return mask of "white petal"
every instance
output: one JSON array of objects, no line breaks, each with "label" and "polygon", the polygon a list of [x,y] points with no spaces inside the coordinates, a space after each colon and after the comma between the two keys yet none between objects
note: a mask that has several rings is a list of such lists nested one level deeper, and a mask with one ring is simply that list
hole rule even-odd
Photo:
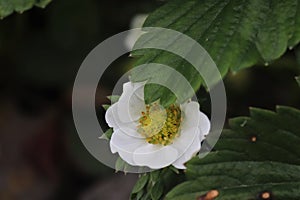
[{"label": "white petal", "polygon": [[171,164],[177,159],[178,155],[178,151],[169,145],[165,146],[161,146],[157,145],[148,144],[139,148],[135,151],[133,156],[133,160],[136,165],[142,166],[146,166],[153,169],[158,169],[163,168],[170,165]]},{"label": "white petal", "polygon": [[148,143],[144,140],[146,139],[142,139],[131,137],[127,135],[119,129],[113,133],[110,142],[110,146],[112,153],[114,153],[118,152],[121,158],[128,163],[132,165],[136,165],[135,164],[133,160],[133,152],[138,148],[147,144]]},{"label": "white petal", "polygon": [[115,119],[113,118],[115,118],[114,115],[114,109],[117,107],[116,104],[114,104],[110,106],[107,110],[105,114],[105,119],[109,127],[114,128],[120,127],[119,126]]},{"label": "white petal", "polygon": [[[110,149],[113,154],[117,153],[118,152],[118,148],[115,146],[111,144],[113,143],[110,143]],[[111,141],[111,140],[110,139],[110,141]]]},{"label": "white petal", "polygon": [[185,163],[191,159],[198,151],[199,153],[199,151],[201,147],[201,142],[199,138],[200,137],[196,137],[193,142],[191,146],[186,150],[184,154],[175,161],[172,165],[177,168],[180,169],[186,169],[185,165],[183,164]]},{"label": "white petal", "polygon": [[199,114],[199,118],[200,118],[198,127],[201,131],[202,136],[203,135],[207,135],[209,133],[210,129],[210,122],[208,118],[205,114],[200,111]]},{"label": "white petal", "polygon": [[186,103],[181,106],[181,108],[183,115],[183,121],[181,125],[182,129],[186,129],[186,130],[192,127],[198,127],[199,121],[199,103],[194,101],[192,101],[187,103]]},{"label": "white petal", "polygon": [[144,87],[146,83],[146,81],[142,82],[136,82],[132,83],[133,85],[134,90],[137,96],[138,97],[142,100],[144,100]]},{"label": "white petal", "polygon": [[146,138],[140,134],[136,131],[137,129],[138,123],[136,122],[131,122],[125,123],[121,121],[119,116],[118,109],[118,103],[116,103],[111,106],[110,106],[105,115],[105,119],[109,126],[110,128],[111,126],[114,130],[115,131],[118,129],[120,129],[125,133],[130,136],[140,138]]},{"label": "white petal", "polygon": [[130,122],[138,120],[141,116],[141,112],[145,110],[145,105],[144,100],[140,98],[141,93],[145,92],[144,91],[144,87],[145,86],[141,85],[138,87],[134,88],[134,87],[133,83],[129,82],[128,82],[123,85],[123,92],[118,102],[118,112],[120,120],[124,123]]},{"label": "white petal", "polygon": [[183,129],[180,131],[180,135],[176,138],[174,139],[173,143],[169,145],[178,150],[178,157],[181,157],[190,147],[193,144],[194,140],[199,139],[199,136],[200,132],[198,128],[197,127],[195,128]]}]

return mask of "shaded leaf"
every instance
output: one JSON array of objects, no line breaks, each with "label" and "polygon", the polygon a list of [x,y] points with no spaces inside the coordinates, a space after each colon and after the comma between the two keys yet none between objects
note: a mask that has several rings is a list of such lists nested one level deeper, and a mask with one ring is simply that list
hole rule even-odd
[{"label": "shaded leaf", "polygon": [[[182,182],[183,178],[183,174],[177,174],[169,167],[162,169],[153,171],[148,173],[147,174],[142,176],[143,180],[142,179],[142,184],[138,181],[135,186],[134,188],[138,188],[139,189],[134,189],[131,194],[131,199],[134,200],[138,199],[138,198],[147,200],[152,198],[153,199],[160,199],[172,188],[180,182]],[[147,183],[143,183],[145,179],[147,179]],[[144,176],[146,176],[149,178],[144,178]],[[145,185],[142,187],[141,189],[141,185]],[[133,192],[136,191],[139,190],[138,192]]]},{"label": "shaded leaf", "polygon": [[130,171],[131,166],[120,157],[119,156],[115,164],[115,168],[116,172],[122,171],[126,174],[129,170]]},{"label": "shaded leaf", "polygon": [[195,158],[188,162],[186,176],[188,180],[177,186],[167,194],[166,199],[178,200],[185,199],[195,199],[204,195],[209,191],[214,190],[219,191],[216,200],[242,199],[240,200],[257,199],[265,191],[269,191],[274,199],[300,199],[300,151],[299,147],[300,137],[300,111],[293,108],[282,106],[277,106],[277,113],[261,109],[251,108],[250,113],[250,117],[240,117],[230,120],[230,130],[224,130],[218,142],[215,147],[215,151],[210,153],[204,159]]},{"label": "shaded leaf", "polygon": [[132,193],[136,193],[143,189],[146,184],[147,184],[148,180],[149,177],[146,175],[142,175],[138,180],[134,187],[132,191]]},{"label": "shaded leaf", "polygon": [[[225,76],[230,69],[234,71],[252,66],[262,61],[267,65],[272,61],[282,56],[288,47],[292,47],[299,43],[300,39],[300,0],[283,1],[275,0],[270,1],[258,0],[248,1],[244,0],[240,1],[229,0],[215,1],[205,0],[201,1],[195,0],[172,0],[150,14],[144,23],[144,27],[162,27],[176,30],[189,36],[201,44],[208,52],[213,59],[222,75]],[[143,49],[132,52],[133,56],[139,57],[134,66],[149,63],[159,63],[164,64],[175,69],[179,72],[188,80],[195,91],[198,90],[202,83],[201,77],[195,69],[188,63],[181,58],[166,51],[147,49]],[[145,86],[145,99],[148,104],[160,98],[164,105],[166,106],[174,102],[176,98],[167,88],[155,84],[151,84]],[[153,71],[149,66],[141,75],[139,71],[132,74],[132,81],[140,81],[144,79],[144,74],[149,74],[153,77],[160,76],[172,80],[173,74],[164,74],[159,71]],[[180,87],[180,83],[173,80],[174,84],[178,85],[178,94],[184,93],[184,88]],[[138,43],[148,37],[146,33],[141,36],[136,43]],[[176,40],[171,45],[176,45]]]},{"label": "shaded leaf", "polygon": [[162,182],[158,181],[160,182],[155,183],[152,188],[150,192],[152,200],[159,200],[163,193],[164,189],[164,184],[163,186]]}]

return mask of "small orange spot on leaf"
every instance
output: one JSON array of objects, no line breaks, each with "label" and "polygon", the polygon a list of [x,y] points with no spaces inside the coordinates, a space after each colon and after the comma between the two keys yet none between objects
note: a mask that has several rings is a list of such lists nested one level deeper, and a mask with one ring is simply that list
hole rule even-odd
[{"label": "small orange spot on leaf", "polygon": [[257,141],[257,137],[256,136],[252,136],[251,139],[252,142],[256,142]]},{"label": "small orange spot on leaf", "polygon": [[197,200],[213,200],[219,195],[219,191],[217,190],[211,190],[209,191],[204,195],[197,198]]},{"label": "small orange spot on leaf", "polygon": [[264,192],[264,194],[263,192],[261,196],[263,200],[264,198],[266,200],[271,198],[271,194],[268,192]]},{"label": "small orange spot on leaf", "polygon": [[272,196],[271,192],[268,191],[264,191],[259,194],[259,199],[262,200],[272,200]]}]

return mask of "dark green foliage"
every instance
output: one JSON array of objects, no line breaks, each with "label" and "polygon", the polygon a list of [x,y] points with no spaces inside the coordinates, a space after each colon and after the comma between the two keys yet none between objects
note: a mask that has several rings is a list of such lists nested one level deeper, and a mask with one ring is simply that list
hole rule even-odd
[{"label": "dark green foliage", "polygon": [[169,167],[163,169],[150,172],[141,176],[141,177],[138,181],[133,189],[131,196],[131,200],[159,200],[163,198],[166,194],[172,188],[183,180],[183,176],[182,172],[181,174],[175,169],[174,171],[173,167]]},{"label": "dark green foliage", "polygon": [[1,19],[11,14],[15,11],[16,12],[22,13],[27,10],[31,9],[33,6],[37,6],[43,8],[52,1],[50,0],[0,0],[0,17]]},{"label": "dark green foliage", "polygon": [[262,191],[270,191],[274,199],[300,199],[300,151],[299,147],[300,137],[300,111],[293,108],[278,106],[276,113],[266,110],[251,108],[251,117],[242,117],[236,118],[230,121],[231,130],[225,130],[215,147],[215,150],[202,159],[196,158],[188,162],[186,175],[187,181],[175,187],[172,191],[167,194],[166,199],[178,200],[185,199],[195,199],[200,196],[204,195],[209,191],[215,189],[219,191],[219,195],[216,199],[228,200],[233,199],[247,200],[251,199],[255,200]]},{"label": "dark green foliage", "polygon": [[[258,0],[249,1],[243,0],[227,0],[217,1],[205,0],[201,1],[197,0],[173,0],[168,2],[163,6],[150,14],[143,27],[162,27],[176,30],[185,34],[191,37],[197,41],[206,49],[213,59],[222,75],[225,76],[230,69],[234,71],[252,66],[260,62],[264,62],[266,66],[272,61],[283,55],[288,47],[293,48],[300,40],[300,1],[296,0],[283,1],[275,0],[270,1]],[[190,64],[177,56],[167,52],[163,52],[160,50],[144,49],[133,52],[132,55],[140,57],[136,64],[139,65],[152,62],[164,64],[175,69],[185,76],[195,90],[199,89],[202,82],[200,75],[197,74]],[[145,89],[145,99],[148,104],[160,98],[163,105],[168,105],[175,101],[175,96],[165,87],[154,84],[148,84]],[[162,75],[148,68],[149,72],[153,77],[161,75],[167,78],[171,78],[169,74]],[[144,78],[138,74],[133,74],[132,81],[139,81]]]}]

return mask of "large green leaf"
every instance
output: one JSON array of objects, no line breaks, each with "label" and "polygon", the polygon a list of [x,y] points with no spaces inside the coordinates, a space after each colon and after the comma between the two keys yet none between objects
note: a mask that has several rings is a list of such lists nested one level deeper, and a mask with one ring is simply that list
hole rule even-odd
[{"label": "large green leaf", "polygon": [[271,195],[271,199],[300,199],[300,150],[299,146],[300,142],[300,111],[289,107],[277,107],[277,113],[260,109],[252,108],[250,113],[252,117],[240,117],[230,121],[231,130],[225,130],[215,147],[215,150],[202,159],[196,158],[190,161],[187,165],[187,171],[186,173],[187,181],[175,187],[172,191],[167,194],[166,199],[178,200],[185,199],[195,199],[204,195],[211,190],[218,190],[219,194],[216,199],[228,200],[235,199],[243,200],[260,199],[260,195],[267,191]]},{"label": "large green leaf", "polygon": [[0,17],[1,19],[11,14],[15,11],[21,13],[22,13],[27,10],[28,10],[34,6],[37,6],[43,8],[49,3],[52,1],[50,0],[0,0]]},{"label": "large green leaf", "polygon": [[[143,27],[163,27],[179,31],[191,37],[200,43],[208,52],[216,63],[220,73],[224,76],[230,69],[234,71],[251,66],[259,62],[263,62],[267,65],[272,61],[282,56],[288,47],[293,48],[300,40],[300,0],[290,0],[286,1],[274,0],[267,1],[263,0],[255,0],[251,1],[243,0],[222,0],[218,1],[206,0],[171,0],[148,16]],[[131,55],[140,57],[135,65],[138,65],[152,62],[164,64],[175,69],[185,76],[195,90],[199,88],[202,83],[201,78],[192,66],[177,56],[165,51],[148,49],[134,51]],[[161,98],[163,104],[167,105],[173,102],[175,98],[167,88],[153,84],[148,84],[145,89],[145,101],[149,103]],[[172,78],[172,74],[161,74],[161,72],[153,71],[149,68],[143,73],[133,73],[132,78],[133,81],[141,81],[145,73],[166,78]],[[137,42],[148,36],[144,33]],[[183,92],[179,86],[177,92]],[[174,84],[180,85],[174,79]]]}]

